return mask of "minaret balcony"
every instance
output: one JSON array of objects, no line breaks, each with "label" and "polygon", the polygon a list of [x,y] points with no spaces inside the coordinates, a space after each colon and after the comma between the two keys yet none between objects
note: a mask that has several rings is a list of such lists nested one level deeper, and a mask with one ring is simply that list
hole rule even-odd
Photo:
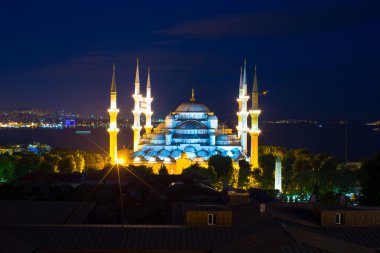
[{"label": "minaret balcony", "polygon": [[250,97],[251,96],[244,95],[242,96],[238,96],[240,97],[236,100],[241,101],[248,101]]},{"label": "minaret balcony", "polygon": [[152,116],[153,115],[153,111],[150,111],[144,110],[144,114],[147,116]]},{"label": "minaret balcony", "polygon": [[151,103],[153,100],[153,98],[151,97],[145,97],[144,100],[146,103]]},{"label": "minaret balcony", "polygon": [[108,128],[107,131],[110,132],[117,132],[115,133],[119,132],[119,128]]},{"label": "minaret balcony", "polygon": [[240,116],[248,117],[249,113],[250,112],[244,111],[246,112],[242,111],[241,112],[237,112],[237,115]]},{"label": "minaret balcony", "polygon": [[248,112],[252,115],[257,115],[261,113],[261,110],[255,109],[256,110],[251,110]]},{"label": "minaret balcony", "polygon": [[108,113],[119,113],[119,109],[115,108],[114,110],[114,108],[110,108],[109,110],[108,108]]},{"label": "minaret balcony", "polygon": [[139,131],[143,128],[140,126],[132,126],[132,130],[135,131]]},{"label": "minaret balcony", "polygon": [[253,130],[251,130],[248,132],[252,135],[257,135],[261,134],[261,130],[257,129]]}]

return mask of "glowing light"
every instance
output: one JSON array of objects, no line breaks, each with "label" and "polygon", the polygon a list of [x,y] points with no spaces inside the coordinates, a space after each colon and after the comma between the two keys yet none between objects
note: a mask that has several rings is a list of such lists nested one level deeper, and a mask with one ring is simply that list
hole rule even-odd
[{"label": "glowing light", "polygon": [[116,161],[117,164],[124,164],[125,162],[125,160],[121,158],[117,158]]},{"label": "glowing light", "polygon": [[205,161],[204,158],[200,157],[196,157],[192,160],[195,162],[204,162]]},{"label": "glowing light", "polygon": [[261,112],[261,110],[250,110],[249,113],[254,114],[260,114]]},{"label": "glowing light", "polygon": [[154,157],[150,157],[148,161],[150,163],[156,163],[156,158]]},{"label": "glowing light", "polygon": [[136,157],[133,159],[133,163],[138,164],[142,163],[142,159],[140,157]]},{"label": "glowing light", "polygon": [[168,157],[165,157],[164,159],[164,163],[171,164],[172,163],[172,159]]}]

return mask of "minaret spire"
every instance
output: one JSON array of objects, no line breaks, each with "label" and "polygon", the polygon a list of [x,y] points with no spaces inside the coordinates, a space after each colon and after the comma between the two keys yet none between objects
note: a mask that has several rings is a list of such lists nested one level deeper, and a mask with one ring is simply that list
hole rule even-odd
[{"label": "minaret spire", "polygon": [[140,84],[139,69],[139,58],[137,58],[136,76],[135,77],[135,93],[136,95],[140,94]]},{"label": "minaret spire", "polygon": [[116,67],[115,63],[113,63],[113,71],[111,85],[111,92],[116,92],[116,79],[115,75]]},{"label": "minaret spire", "polygon": [[[240,98],[243,94],[243,68],[241,65],[240,70],[240,76],[239,91],[239,96]],[[240,108],[239,109],[240,111]]]},{"label": "minaret spire", "polygon": [[242,89],[243,87],[243,82],[242,78],[243,72],[243,68],[241,65],[240,70],[240,83],[239,88]]},{"label": "minaret spire", "polygon": [[247,77],[246,64],[246,60],[245,58],[244,63],[243,79],[242,85],[243,89],[243,95],[247,95]]},{"label": "minaret spire", "polygon": [[146,104],[145,110],[141,112],[144,113],[146,117],[146,123],[144,127],[146,131],[147,134],[150,134],[152,130],[153,127],[151,123],[151,120],[153,112],[151,110],[151,103],[153,100],[153,98],[151,96],[151,89],[150,70],[150,66],[148,66],[148,73],[146,91],[146,97],[141,99],[143,100],[141,101],[145,101],[145,106]]},{"label": "minaret spire", "polygon": [[254,72],[254,77],[252,93],[252,110],[258,110],[258,89],[257,78],[256,65],[255,63]]},{"label": "minaret spire", "polygon": [[148,71],[147,84],[147,88],[151,88],[150,75],[150,66],[148,66]]}]

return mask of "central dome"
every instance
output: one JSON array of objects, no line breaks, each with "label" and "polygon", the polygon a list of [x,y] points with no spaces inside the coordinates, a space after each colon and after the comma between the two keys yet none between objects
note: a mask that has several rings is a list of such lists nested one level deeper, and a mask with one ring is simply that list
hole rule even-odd
[{"label": "central dome", "polygon": [[191,102],[185,102],[179,105],[176,110],[175,112],[206,112],[206,113],[210,112],[210,109],[205,105],[201,103],[197,102],[193,101],[195,102],[189,101]]},{"label": "central dome", "polygon": [[176,110],[175,112],[203,112],[207,113],[211,112],[209,108],[205,105],[202,103],[197,102],[194,95],[194,89],[192,89],[192,96],[189,102],[185,102],[179,105]]}]

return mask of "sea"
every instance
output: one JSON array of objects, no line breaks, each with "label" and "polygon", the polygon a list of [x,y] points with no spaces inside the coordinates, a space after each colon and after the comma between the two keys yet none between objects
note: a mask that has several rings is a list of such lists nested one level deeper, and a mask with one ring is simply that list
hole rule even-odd
[{"label": "sea", "polygon": [[[280,146],[291,149],[302,148],[307,150],[312,153],[323,153],[335,156],[340,160],[344,161],[347,153],[347,160],[353,162],[369,158],[380,152],[380,130],[375,126],[370,126],[366,125],[362,122],[356,122],[345,125],[337,123],[319,124],[281,124],[265,123],[260,126],[262,131],[259,141],[259,145]],[[37,142],[47,144],[53,148],[76,150],[86,150],[106,154],[108,149],[109,134],[105,128],[68,128],[60,129],[38,128],[0,128],[0,145],[3,146],[15,144],[29,144]],[[129,128],[121,128],[118,137],[118,143],[119,149],[125,147],[131,149],[132,145],[133,131]]]}]

